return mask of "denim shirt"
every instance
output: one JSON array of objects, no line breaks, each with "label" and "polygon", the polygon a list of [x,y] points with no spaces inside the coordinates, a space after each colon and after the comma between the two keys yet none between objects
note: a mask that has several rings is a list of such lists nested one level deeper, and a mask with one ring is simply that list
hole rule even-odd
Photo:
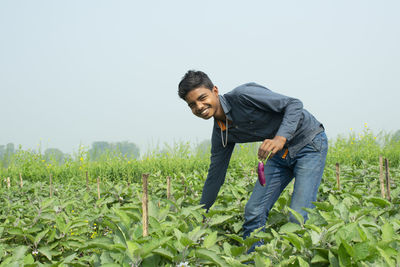
[{"label": "denim shirt", "polygon": [[253,83],[248,83],[237,87],[230,92],[219,96],[219,99],[224,112],[231,123],[228,127],[228,135],[226,148],[222,146],[222,139],[226,143],[226,129],[221,138],[221,130],[216,119],[214,123],[211,144],[211,160],[207,178],[203,188],[201,202],[207,210],[212,206],[224,181],[232,152],[236,143],[256,142],[274,138],[276,136],[284,136],[287,140],[285,146],[288,150],[290,157],[294,157],[299,150],[312,141],[316,134],[320,133],[324,130],[323,125],[314,118],[307,110],[303,109],[303,105],[301,101],[295,98],[288,97],[274,92],[263,86]]}]

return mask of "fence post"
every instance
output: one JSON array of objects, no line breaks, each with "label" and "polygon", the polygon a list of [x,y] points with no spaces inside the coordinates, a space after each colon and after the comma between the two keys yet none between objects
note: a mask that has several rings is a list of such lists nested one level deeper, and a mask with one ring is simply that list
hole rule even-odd
[{"label": "fence post", "polygon": [[98,199],[100,199],[100,177],[97,177],[97,187]]},{"label": "fence post", "polygon": [[391,201],[390,190],[390,183],[389,170],[388,161],[385,157],[385,168],[386,180],[387,194],[387,198],[390,202]]},{"label": "fence post", "polygon": [[7,177],[7,188],[9,189],[11,185],[10,184],[10,177]]},{"label": "fence post", "polygon": [[340,189],[340,167],[339,163],[336,163],[336,173],[337,185],[339,191]]},{"label": "fence post", "polygon": [[23,185],[22,174],[20,173],[19,172],[20,182],[20,186],[22,189]]},{"label": "fence post", "polygon": [[143,188],[142,205],[142,211],[143,209],[142,216],[143,234],[144,238],[146,236],[148,236],[148,178],[149,174],[142,174],[142,184]]},{"label": "fence post", "polygon": [[385,198],[385,185],[383,175],[383,158],[381,155],[379,158],[379,163],[380,177],[379,175],[380,184],[381,194],[382,198]]}]

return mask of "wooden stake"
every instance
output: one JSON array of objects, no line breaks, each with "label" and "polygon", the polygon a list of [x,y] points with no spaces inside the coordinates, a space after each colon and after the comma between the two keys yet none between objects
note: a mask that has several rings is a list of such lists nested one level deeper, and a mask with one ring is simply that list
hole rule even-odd
[{"label": "wooden stake", "polygon": [[10,177],[7,177],[7,188],[9,189],[11,185],[10,184]]},{"label": "wooden stake", "polygon": [[100,177],[97,177],[97,187],[98,199],[100,199]]},{"label": "wooden stake", "polygon": [[379,166],[380,174],[379,178],[380,182],[381,194],[382,198],[385,198],[385,186],[383,174],[383,158],[381,155],[379,158]]},{"label": "wooden stake", "polygon": [[167,199],[170,199],[171,187],[171,177],[169,176],[167,176]]},{"label": "wooden stake", "polygon": [[87,191],[91,190],[89,188],[89,182],[88,171],[86,171],[86,187]]},{"label": "wooden stake", "polygon": [[390,190],[390,181],[389,172],[388,161],[385,157],[385,170],[386,180],[387,194],[387,198],[390,202],[391,201]]},{"label": "wooden stake", "polygon": [[142,217],[143,233],[143,237],[148,236],[148,178],[149,174],[142,174],[143,193],[142,202],[142,211],[143,209]]},{"label": "wooden stake", "polygon": [[336,173],[337,185],[339,191],[340,189],[340,167],[339,163],[336,163]]},{"label": "wooden stake", "polygon": [[20,182],[20,186],[22,189],[23,185],[22,174],[20,173],[19,172]]},{"label": "wooden stake", "polygon": [[51,198],[53,194],[52,181],[52,174],[50,174],[50,198]]}]

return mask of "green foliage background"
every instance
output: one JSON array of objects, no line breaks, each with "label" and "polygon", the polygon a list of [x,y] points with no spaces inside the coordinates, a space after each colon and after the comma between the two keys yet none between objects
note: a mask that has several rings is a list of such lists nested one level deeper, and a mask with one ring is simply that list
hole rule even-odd
[{"label": "green foliage background", "polygon": [[[397,185],[400,179],[400,142],[395,134],[374,134],[366,126],[362,133],[354,133],[331,140],[324,176],[315,210],[309,210],[310,218],[306,223],[297,213],[299,224],[288,223],[291,184],[283,193],[271,211],[264,231],[258,231],[246,240],[241,239],[244,207],[257,180],[255,172],[257,144],[237,145],[230,164],[225,182],[216,202],[207,215],[198,204],[203,184],[206,178],[209,162],[209,153],[203,144],[197,149],[186,143],[178,143],[162,150],[148,152],[139,159],[132,159],[115,152],[108,152],[91,160],[89,149],[83,148],[60,163],[59,159],[30,151],[19,150],[8,157],[6,167],[1,168],[0,206],[0,266],[224,266],[241,266],[245,263],[257,266],[398,266],[400,246],[400,189]],[[378,162],[380,154],[389,159],[391,182],[391,202],[381,197]],[[149,173],[149,237],[142,237],[142,188],[141,179],[143,173]],[[263,239],[265,244],[251,254],[245,254],[253,242]],[[341,163],[341,188],[336,187],[335,162]],[[166,176],[171,176],[172,184],[171,199],[166,198]],[[53,178],[53,197],[49,198],[49,177],[51,173]],[[101,178],[100,191],[101,199],[97,197],[96,177]],[[7,188],[6,177],[10,177],[12,188]],[[89,189],[86,188],[86,171],[89,178]],[[20,187],[20,173],[24,184]]]}]

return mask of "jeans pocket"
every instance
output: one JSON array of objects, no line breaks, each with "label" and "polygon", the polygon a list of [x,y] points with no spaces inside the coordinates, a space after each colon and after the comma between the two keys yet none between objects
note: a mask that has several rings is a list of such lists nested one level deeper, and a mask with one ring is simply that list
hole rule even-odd
[{"label": "jeans pocket", "polygon": [[316,151],[320,152],[322,149],[323,144],[324,144],[325,140],[324,136],[325,134],[324,132],[320,132],[322,133],[317,134],[311,142],[310,144]]}]

